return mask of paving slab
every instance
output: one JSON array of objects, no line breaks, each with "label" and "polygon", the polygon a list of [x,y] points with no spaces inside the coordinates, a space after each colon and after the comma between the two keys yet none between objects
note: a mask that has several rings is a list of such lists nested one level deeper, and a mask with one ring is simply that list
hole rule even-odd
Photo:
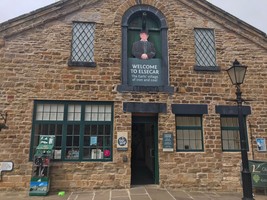
[{"label": "paving slab", "polygon": [[109,200],[111,195],[111,190],[105,190],[101,191],[98,190],[95,192],[95,196],[93,200]]},{"label": "paving slab", "polygon": [[133,195],[138,195],[143,194],[141,195],[146,194],[147,194],[147,192],[145,188],[146,187],[142,187],[141,186],[137,187],[134,187],[130,189],[130,193]]},{"label": "paving slab", "polygon": [[155,188],[148,188],[150,187],[146,188],[146,189],[148,193],[151,198],[151,199],[156,200],[172,200],[176,199],[165,189]]},{"label": "paving slab", "polygon": [[[78,192],[73,193],[72,197],[74,197],[73,200],[93,200],[94,196],[94,192]],[[73,199],[69,199],[67,200],[71,200]]]},{"label": "paving slab", "polygon": [[129,190],[130,194],[130,196],[131,200],[151,200],[151,198],[147,192],[145,188],[146,187],[139,186],[135,186],[137,187],[134,187]]},{"label": "paving slab", "polygon": [[182,200],[192,200],[192,197],[185,192],[186,191],[180,190],[169,190],[170,194],[176,199],[179,200],[177,199]]},{"label": "paving slab", "polygon": [[151,200],[151,197],[147,195],[131,195],[130,198],[131,196],[131,200]]},{"label": "paving slab", "polygon": [[[217,192],[203,191],[188,191],[180,189],[175,190],[171,189],[171,190],[149,185],[150,186],[142,186],[134,187],[129,189],[113,190],[109,189],[105,190],[97,190],[81,192],[82,191],[66,192],[64,196],[58,196],[56,192],[51,192],[46,196],[29,196],[29,193],[24,191],[0,191],[0,200],[242,200],[242,193]],[[267,200],[267,196],[263,194],[255,194],[254,200]]]},{"label": "paving slab", "polygon": [[129,194],[127,189],[123,189],[121,190],[112,190],[111,192],[111,196],[112,198],[119,197],[129,197]]},{"label": "paving slab", "polygon": [[242,194],[240,193],[233,193],[235,192],[230,193],[218,192],[217,194],[220,196],[216,199],[222,200],[229,199],[238,200],[242,199]]}]

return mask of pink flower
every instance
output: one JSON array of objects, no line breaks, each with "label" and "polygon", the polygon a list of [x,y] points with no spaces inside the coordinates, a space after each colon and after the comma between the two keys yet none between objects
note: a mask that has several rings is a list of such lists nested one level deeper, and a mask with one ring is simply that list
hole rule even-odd
[{"label": "pink flower", "polygon": [[105,157],[109,157],[110,155],[110,150],[104,150],[104,155]]}]

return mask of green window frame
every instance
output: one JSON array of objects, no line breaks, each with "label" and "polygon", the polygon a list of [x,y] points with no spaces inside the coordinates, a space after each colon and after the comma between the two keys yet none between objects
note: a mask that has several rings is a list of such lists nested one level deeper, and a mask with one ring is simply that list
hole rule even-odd
[{"label": "green window frame", "polygon": [[[240,145],[239,125],[238,120],[238,116],[221,116],[221,134],[222,150],[225,151],[239,151],[241,150]],[[245,135],[246,139],[247,149],[248,151],[248,141],[246,125],[245,126]],[[244,118],[244,122],[246,121]]]},{"label": "green window frame", "polygon": [[202,119],[202,115],[186,115],[188,116],[182,115],[176,115],[176,147],[177,145],[176,151],[202,151],[204,150],[203,145],[203,134]]},{"label": "green window frame", "polygon": [[113,143],[113,102],[88,102],[66,101],[34,101],[33,121],[30,154],[30,159],[32,159],[35,151],[38,144],[40,135],[55,135],[54,160],[65,161],[112,161]]},{"label": "green window frame", "polygon": [[96,24],[93,22],[79,22],[75,21],[74,23],[73,21],[72,37],[71,52],[71,56],[69,62],[69,66],[80,66],[91,67],[95,67],[96,65],[94,58],[94,50],[95,34]]}]

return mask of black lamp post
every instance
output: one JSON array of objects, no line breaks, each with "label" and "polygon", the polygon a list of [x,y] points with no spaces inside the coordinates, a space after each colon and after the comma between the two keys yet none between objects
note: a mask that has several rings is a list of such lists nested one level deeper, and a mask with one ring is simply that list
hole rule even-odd
[{"label": "black lamp post", "polygon": [[247,68],[246,66],[242,66],[236,59],[233,63],[233,66],[228,69],[227,72],[231,80],[232,84],[236,86],[236,100],[238,108],[238,118],[239,126],[240,144],[241,148],[242,168],[242,178],[243,196],[242,200],[254,200],[252,190],[252,185],[251,174],[249,170],[249,165],[247,151],[247,146],[245,134],[245,130],[244,117],[242,111],[242,102],[244,101],[241,96],[242,93],[240,89],[240,85],[243,83],[245,76]]}]

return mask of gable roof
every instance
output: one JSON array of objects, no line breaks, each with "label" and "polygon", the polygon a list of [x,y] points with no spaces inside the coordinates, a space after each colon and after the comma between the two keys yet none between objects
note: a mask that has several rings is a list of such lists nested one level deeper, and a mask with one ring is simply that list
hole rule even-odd
[{"label": "gable roof", "polygon": [[180,2],[194,10],[200,14],[203,15],[220,24],[226,28],[230,30],[263,47],[267,50],[267,37],[266,33],[245,22],[238,18],[225,11],[214,5],[205,0],[179,0]]},{"label": "gable roof", "polygon": [[[39,26],[65,16],[81,9],[88,5],[91,5],[102,0],[62,0],[31,12],[12,19],[7,21],[0,24],[0,38],[7,38],[11,36],[15,35],[19,33]],[[177,0],[183,4],[201,15],[205,16],[240,35],[267,49],[267,35],[262,31],[254,27],[234,16],[210,3],[205,0]]]},{"label": "gable roof", "polygon": [[65,16],[79,10],[88,5],[100,1],[98,0],[61,0],[57,2],[41,8],[33,11],[29,13],[25,14],[22,15],[7,21],[0,24],[0,37],[6,38],[19,33],[39,26]]}]

